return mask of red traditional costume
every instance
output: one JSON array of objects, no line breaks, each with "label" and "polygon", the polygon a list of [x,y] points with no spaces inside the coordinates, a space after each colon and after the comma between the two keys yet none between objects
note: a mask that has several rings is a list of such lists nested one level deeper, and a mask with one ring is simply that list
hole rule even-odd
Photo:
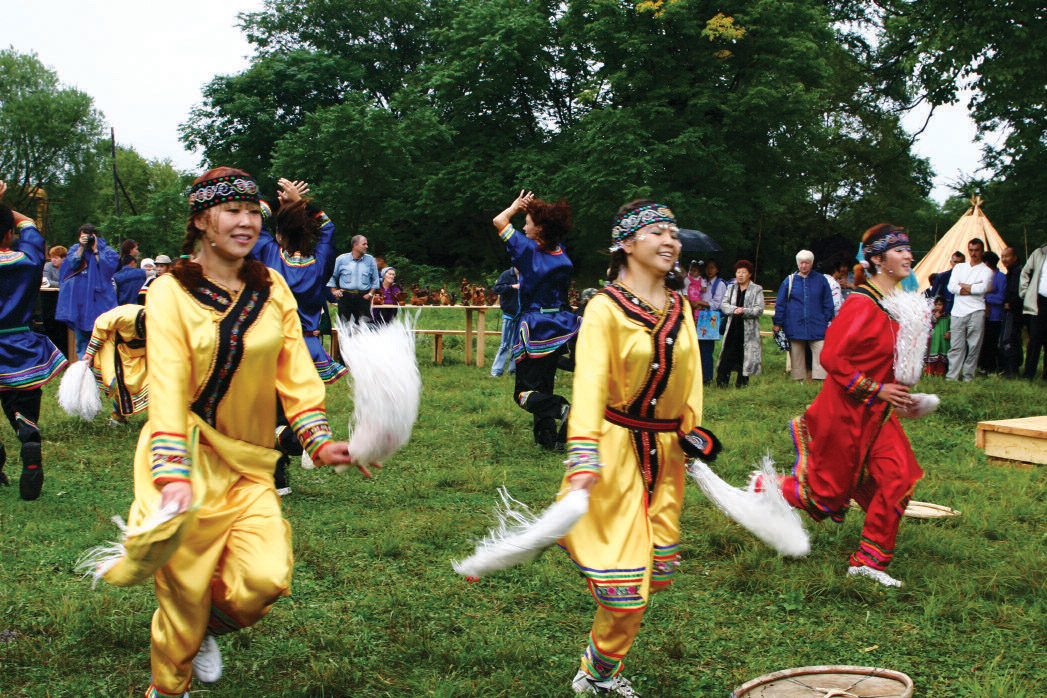
[{"label": "red traditional costume", "polygon": [[783,493],[792,506],[806,510],[816,521],[829,517],[840,523],[853,497],[867,514],[859,548],[850,557],[851,567],[866,566],[883,571],[893,557],[896,536],[903,512],[922,473],[897,415],[887,402],[875,399],[882,385],[896,382],[894,370],[895,340],[899,326],[882,305],[883,294],[872,284],[864,284],[849,296],[827,331],[821,361],[828,375],[818,396],[802,416],[792,420],[790,427],[797,455],[792,477],[783,478]]}]

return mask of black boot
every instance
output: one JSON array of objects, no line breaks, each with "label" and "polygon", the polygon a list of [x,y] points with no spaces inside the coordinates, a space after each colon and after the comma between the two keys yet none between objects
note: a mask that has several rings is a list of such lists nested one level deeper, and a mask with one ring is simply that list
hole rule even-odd
[{"label": "black boot", "polygon": [[4,474],[3,469],[7,458],[6,449],[3,443],[0,441],[0,485],[7,486],[10,484],[6,474]]},{"label": "black boot", "polygon": [[291,489],[289,485],[288,470],[288,466],[290,462],[290,457],[282,453],[277,462],[274,472],[274,484],[278,494],[282,497],[291,494]]},{"label": "black boot", "polygon": [[557,431],[555,419],[546,417],[540,418],[536,417],[534,421],[533,431],[536,444],[547,450],[556,450],[557,446]]},{"label": "black boot", "polygon": [[37,442],[22,443],[21,456],[23,467],[20,479],[20,498],[29,501],[37,499],[40,495],[44,479],[42,467],[42,459],[41,444]]},{"label": "black boot", "polygon": [[565,451],[566,440],[567,442],[568,421],[571,408],[571,404],[565,402],[560,416],[561,422],[556,439],[556,450]]}]

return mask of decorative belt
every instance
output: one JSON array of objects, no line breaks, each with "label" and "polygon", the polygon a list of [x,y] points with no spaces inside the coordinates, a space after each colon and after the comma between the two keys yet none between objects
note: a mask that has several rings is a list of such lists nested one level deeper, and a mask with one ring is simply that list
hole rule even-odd
[{"label": "decorative belt", "polygon": [[0,329],[0,335],[12,334],[17,333],[26,332],[30,331],[30,326],[19,326],[17,327],[8,328],[4,329]]},{"label": "decorative belt", "polygon": [[553,308],[539,308],[539,312],[543,314],[549,314],[558,313],[562,311],[562,307],[557,307]]},{"label": "decorative belt", "polygon": [[370,290],[361,290],[345,289],[341,289],[343,292],[356,295],[363,295],[370,292]]},{"label": "decorative belt", "polygon": [[681,424],[681,419],[662,419],[641,417],[629,414],[610,407],[605,407],[604,418],[611,423],[632,430],[654,432],[677,432]]},{"label": "decorative belt", "polygon": [[322,335],[321,330],[307,331],[303,329],[303,335],[306,336],[310,336],[317,337]]}]

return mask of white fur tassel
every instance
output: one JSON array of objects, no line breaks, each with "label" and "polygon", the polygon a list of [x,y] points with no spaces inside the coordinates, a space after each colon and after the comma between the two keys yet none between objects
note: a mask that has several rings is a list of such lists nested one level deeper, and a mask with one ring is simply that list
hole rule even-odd
[{"label": "white fur tassel", "polygon": [[92,576],[92,589],[126,554],[124,543],[132,536],[137,535],[168,521],[178,514],[178,504],[172,504],[147,518],[141,526],[130,528],[120,516],[114,516],[110,519],[118,528],[121,534],[119,541],[111,541],[106,545],[98,546],[84,552],[75,563],[74,570],[85,577]]},{"label": "white fur tassel", "polygon": [[907,409],[895,408],[899,417],[910,419],[917,419],[932,413],[936,411],[940,404],[940,399],[936,394],[913,393],[909,395],[912,400],[912,406]]},{"label": "white fur tassel", "polygon": [[577,521],[589,510],[589,490],[572,490],[537,517],[528,507],[511,497],[503,486],[499,491],[502,502],[495,510],[497,523],[482,540],[477,542],[474,554],[464,560],[451,562],[453,569],[459,574],[475,578],[511,567],[538,557],[545,549],[567,534]]},{"label": "white fur tassel", "polygon": [[[388,458],[408,442],[417,416],[422,384],[416,361],[414,330],[417,314],[410,316],[402,311],[394,320],[386,324],[359,323],[351,326],[340,318],[336,322],[343,362],[350,372],[348,379],[353,393],[354,413],[350,423],[349,451],[355,462],[364,465],[379,463]],[[348,466],[338,466],[336,472],[346,471]]]},{"label": "white fur tassel", "polygon": [[72,363],[67,369],[60,382],[57,398],[60,406],[68,415],[79,417],[85,421],[91,421],[98,414],[102,407],[94,375],[91,369],[92,360],[81,360]]},{"label": "white fur tassel", "polygon": [[303,451],[300,464],[303,469],[310,470],[315,469],[315,464],[314,462],[306,451]]},{"label": "white fur tassel", "polygon": [[897,382],[910,386],[915,385],[923,374],[931,324],[932,302],[920,293],[897,291],[883,298],[882,304],[899,325],[895,346],[894,375]]},{"label": "white fur tassel", "polygon": [[[788,504],[778,487],[766,487],[758,493],[751,487],[744,489],[734,487],[725,482],[700,460],[694,459],[688,466],[688,472],[712,503],[732,519],[780,554],[795,557],[803,557],[810,552],[809,537],[802,524],[799,513]],[[769,457],[764,456],[761,470],[766,482],[775,482],[778,476]]]}]

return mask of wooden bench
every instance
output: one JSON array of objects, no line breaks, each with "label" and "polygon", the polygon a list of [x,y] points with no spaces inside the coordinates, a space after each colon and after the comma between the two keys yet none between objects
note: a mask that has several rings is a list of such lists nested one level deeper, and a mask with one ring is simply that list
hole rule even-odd
[{"label": "wooden bench", "polygon": [[[443,340],[444,336],[464,336],[468,333],[464,330],[414,329],[415,335],[429,335],[433,336],[433,360],[437,365],[442,364],[443,358]],[[484,334],[490,336],[501,336],[501,332],[493,331],[484,331]]]},{"label": "wooden bench", "polygon": [[1047,465],[1047,415],[1024,418],[978,422],[976,429],[976,447],[985,450],[991,464],[1005,464],[1031,467],[1027,464]]}]

